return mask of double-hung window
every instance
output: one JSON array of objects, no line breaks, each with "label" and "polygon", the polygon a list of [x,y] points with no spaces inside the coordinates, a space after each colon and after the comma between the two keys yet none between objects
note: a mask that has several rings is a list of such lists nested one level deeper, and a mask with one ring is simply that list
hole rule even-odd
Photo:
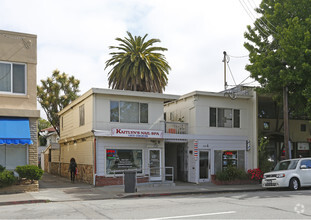
[{"label": "double-hung window", "polygon": [[0,62],[0,93],[5,93],[22,94],[26,94],[26,65],[24,64],[10,63],[4,62]]},{"label": "double-hung window", "polygon": [[111,122],[132,123],[148,123],[148,103],[129,102],[125,101],[110,101],[110,120]]},{"label": "double-hung window", "polygon": [[210,108],[210,127],[219,127],[232,128],[232,127],[236,128],[240,128],[240,110],[236,109],[226,108]]}]

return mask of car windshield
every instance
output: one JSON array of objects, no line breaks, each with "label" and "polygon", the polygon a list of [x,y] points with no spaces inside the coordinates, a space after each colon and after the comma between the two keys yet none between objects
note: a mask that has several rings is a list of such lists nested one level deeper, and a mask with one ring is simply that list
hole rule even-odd
[{"label": "car windshield", "polygon": [[274,171],[284,170],[288,170],[295,169],[298,163],[298,160],[289,160],[285,161],[282,161],[278,163],[274,169]]}]

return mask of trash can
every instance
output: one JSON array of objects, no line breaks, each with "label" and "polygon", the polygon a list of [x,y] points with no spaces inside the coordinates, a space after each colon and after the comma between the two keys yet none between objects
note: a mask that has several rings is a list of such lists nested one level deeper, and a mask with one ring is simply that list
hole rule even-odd
[{"label": "trash can", "polygon": [[125,171],[124,174],[124,192],[127,193],[132,193],[137,192],[136,185],[136,172],[134,171]]}]

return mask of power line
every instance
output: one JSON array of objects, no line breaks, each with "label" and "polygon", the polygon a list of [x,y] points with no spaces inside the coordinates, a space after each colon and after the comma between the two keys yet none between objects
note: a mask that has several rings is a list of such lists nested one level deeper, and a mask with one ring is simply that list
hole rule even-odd
[{"label": "power line", "polygon": [[230,58],[244,58],[249,57],[249,55],[237,56],[235,56],[227,54]]},{"label": "power line", "polygon": [[[254,24],[257,28],[259,32],[267,38],[270,34],[265,30],[258,24],[256,24],[256,21],[255,21]],[[253,19],[257,20],[256,19],[256,17],[254,17],[253,13],[252,16],[251,16],[249,12],[250,10],[246,8],[242,2],[240,1],[242,0],[239,0],[240,3],[244,10],[248,15],[251,19],[251,20],[255,20]],[[254,18],[252,18],[253,15]],[[244,0],[243,2],[245,3]]]}]

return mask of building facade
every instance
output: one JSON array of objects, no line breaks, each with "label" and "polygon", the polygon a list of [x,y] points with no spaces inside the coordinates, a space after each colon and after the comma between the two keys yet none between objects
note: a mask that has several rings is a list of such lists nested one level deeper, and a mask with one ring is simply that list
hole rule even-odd
[{"label": "building facade", "polygon": [[37,110],[36,91],[36,77],[37,55],[37,39],[36,35],[4,31],[0,30],[0,119],[0,164],[10,170],[14,170],[16,166],[29,164],[38,165],[37,144],[37,120],[40,116],[39,110]]},{"label": "building facade", "polygon": [[255,92],[250,90],[243,95],[238,95],[233,99],[222,93],[216,93],[197,91],[181,96],[179,99],[165,104],[164,109],[166,121],[165,150],[166,158],[166,166],[173,166],[175,171],[175,179],[185,181],[197,183],[210,181],[213,175],[229,166],[233,166],[245,170],[257,167],[257,100]]},{"label": "building facade", "polygon": [[[258,133],[259,137],[266,137],[269,141],[266,150],[269,156],[269,161],[273,162],[274,165],[285,157],[285,151],[283,143],[284,139],[283,109],[273,100],[271,96],[266,95],[262,95],[258,97]],[[310,145],[311,141],[311,128],[310,119],[301,116],[299,117],[293,117],[289,113],[289,137],[291,149],[290,154],[292,158],[306,157],[310,157],[311,155]]]},{"label": "building facade", "polygon": [[77,179],[98,186],[123,184],[123,173],[128,170],[136,170],[139,182],[154,181],[162,181],[165,179],[164,174],[165,161],[164,148],[164,137],[165,127],[163,107],[163,103],[169,101],[177,99],[179,96],[168,95],[156,93],[125,91],[93,88],[74,101],[59,113],[60,121],[60,129],[61,133],[59,142],[60,146],[60,165],[61,175],[69,177],[68,171],[70,159],[74,158],[77,163],[78,169]]}]

